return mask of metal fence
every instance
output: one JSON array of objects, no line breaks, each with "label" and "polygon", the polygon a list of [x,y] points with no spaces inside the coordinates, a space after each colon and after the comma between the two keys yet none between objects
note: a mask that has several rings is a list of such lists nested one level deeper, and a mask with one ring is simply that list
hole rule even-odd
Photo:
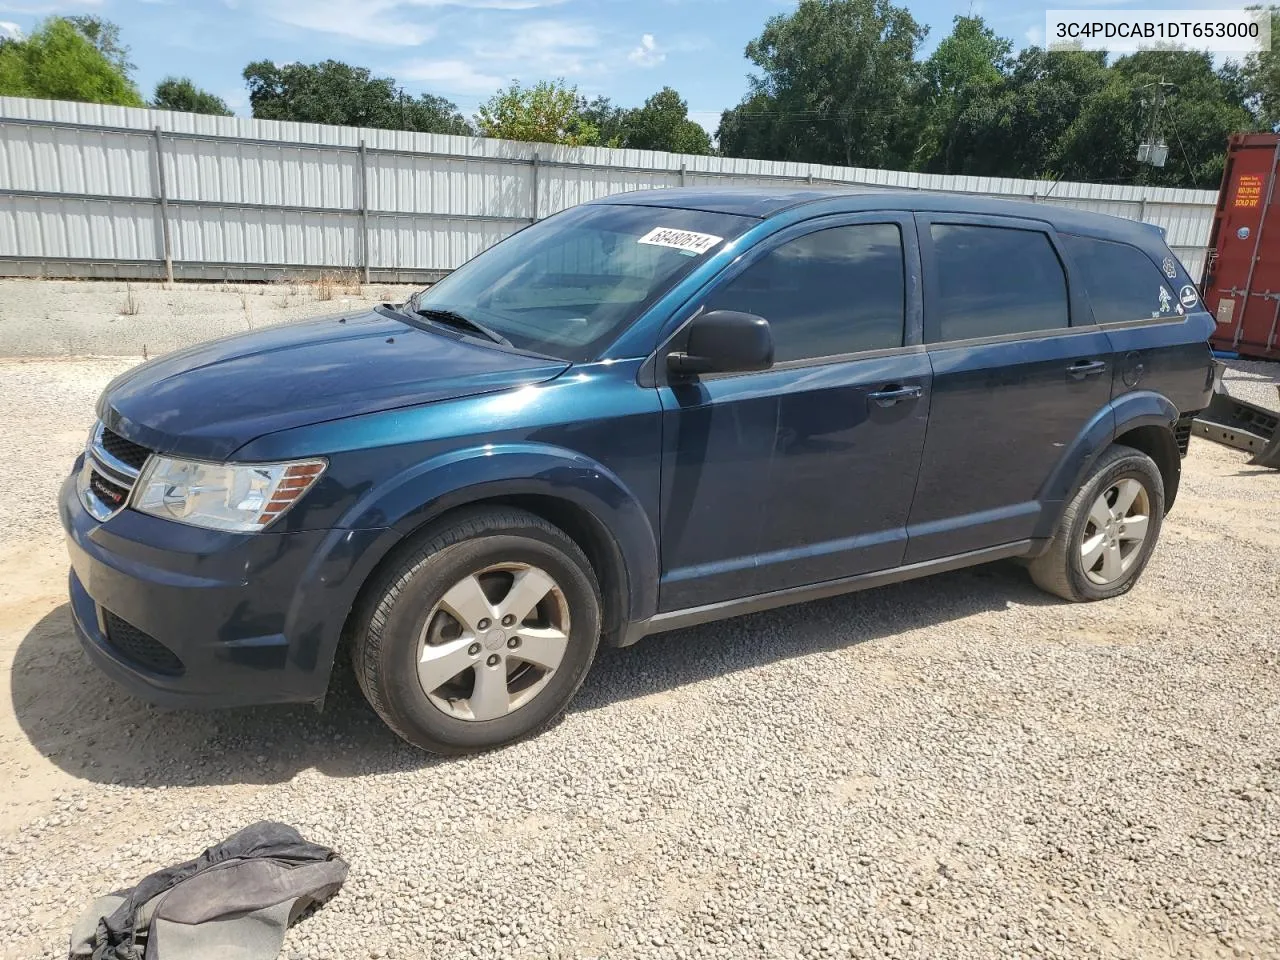
[{"label": "metal fence", "polygon": [[515,230],[568,206],[622,191],[683,185],[711,187],[733,184],[816,185],[974,193],[1076,207],[1157,224],[1193,277],[1200,273],[1217,196],[1210,191],[928,174],[600,148],[574,148],[498,140],[210,116],[89,104],[0,97],[0,275],[196,279],[269,279],[349,270],[378,281],[433,280]]}]

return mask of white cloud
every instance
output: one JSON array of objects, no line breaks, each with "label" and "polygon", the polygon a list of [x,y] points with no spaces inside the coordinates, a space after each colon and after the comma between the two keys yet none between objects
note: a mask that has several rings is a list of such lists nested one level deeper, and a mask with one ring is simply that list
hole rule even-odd
[{"label": "white cloud", "polygon": [[382,0],[369,0],[360,8],[355,8],[343,0],[311,0],[301,3],[296,0],[271,0],[260,7],[269,17],[281,23],[315,31],[343,36],[349,39],[377,45],[398,46],[415,46],[433,37],[436,31],[433,26],[400,19],[395,15],[399,4]]},{"label": "white cloud", "polygon": [[22,36],[22,31],[16,23],[5,21],[0,21],[0,36],[11,39],[20,39]]},{"label": "white cloud", "polygon": [[662,62],[667,55],[657,47],[654,35],[650,34],[643,34],[639,45],[628,54],[628,60],[642,67],[652,67]]},{"label": "white cloud", "polygon": [[540,79],[575,76],[596,69],[589,55],[601,46],[601,38],[594,26],[582,22],[561,20],[540,20],[520,24],[503,35],[473,42],[469,50],[475,58],[487,63],[489,71],[530,82]]},{"label": "white cloud", "polygon": [[103,0],[36,0],[36,2],[23,2],[19,0],[16,2],[4,2],[2,8],[4,13],[13,14],[42,16],[55,13],[71,13],[78,9],[100,7]]},{"label": "white cloud", "polygon": [[[557,5],[566,0],[368,0],[356,7],[347,0],[265,0],[258,9],[272,19],[288,25],[330,34],[369,44],[388,46],[418,46],[437,35],[437,27],[431,22],[446,8],[463,8],[475,10],[528,10]],[[238,0],[223,0],[234,7]]]},{"label": "white cloud", "polygon": [[412,61],[396,69],[396,74],[399,78],[423,82],[432,93],[461,94],[485,94],[493,92],[503,85],[504,81],[500,76],[478,72],[470,62],[459,60],[442,60],[438,61]]},{"label": "white cloud", "polygon": [[1044,47],[1044,31],[1042,26],[1038,25],[1034,25],[1025,30],[1025,37],[1029,45]]}]

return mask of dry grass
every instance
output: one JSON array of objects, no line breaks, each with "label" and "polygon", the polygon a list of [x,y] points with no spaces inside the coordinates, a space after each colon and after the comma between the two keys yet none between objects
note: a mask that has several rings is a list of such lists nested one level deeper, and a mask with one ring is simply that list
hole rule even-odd
[{"label": "dry grass", "polygon": [[315,299],[323,301],[332,300],[336,294],[344,294],[348,296],[359,296],[361,292],[361,286],[359,274],[354,270],[324,272],[315,285]]},{"label": "dry grass", "polygon": [[135,296],[131,285],[126,284],[126,296],[118,313],[123,316],[136,316],[140,311],[140,304]]}]

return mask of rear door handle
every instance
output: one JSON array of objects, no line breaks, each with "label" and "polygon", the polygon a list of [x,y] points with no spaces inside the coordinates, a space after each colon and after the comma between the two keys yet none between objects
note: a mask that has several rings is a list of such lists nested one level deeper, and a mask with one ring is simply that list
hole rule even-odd
[{"label": "rear door handle", "polygon": [[880,407],[891,407],[904,400],[921,398],[924,388],[918,385],[901,386],[891,383],[882,389],[868,394],[868,399]]},{"label": "rear door handle", "polygon": [[1073,380],[1080,380],[1103,373],[1107,368],[1106,362],[1100,360],[1086,361],[1082,360],[1074,363],[1066,369],[1068,374]]}]

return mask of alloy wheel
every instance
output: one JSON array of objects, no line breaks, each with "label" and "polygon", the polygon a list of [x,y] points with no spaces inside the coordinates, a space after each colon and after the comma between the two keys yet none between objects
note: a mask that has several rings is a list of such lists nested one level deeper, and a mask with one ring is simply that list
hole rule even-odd
[{"label": "alloy wheel", "polygon": [[1109,585],[1123,577],[1139,558],[1150,527],[1150,499],[1143,484],[1132,478],[1121,478],[1103,490],[1090,509],[1080,548],[1082,568],[1090,581],[1099,585]]},{"label": "alloy wheel", "polygon": [[568,603],[561,588],[548,573],[529,564],[516,562],[493,565],[463,578],[446,591],[429,614],[420,638],[417,671],[420,685],[431,703],[449,716],[468,721],[496,720],[531,702],[548,684],[565,655],[570,627]]}]

